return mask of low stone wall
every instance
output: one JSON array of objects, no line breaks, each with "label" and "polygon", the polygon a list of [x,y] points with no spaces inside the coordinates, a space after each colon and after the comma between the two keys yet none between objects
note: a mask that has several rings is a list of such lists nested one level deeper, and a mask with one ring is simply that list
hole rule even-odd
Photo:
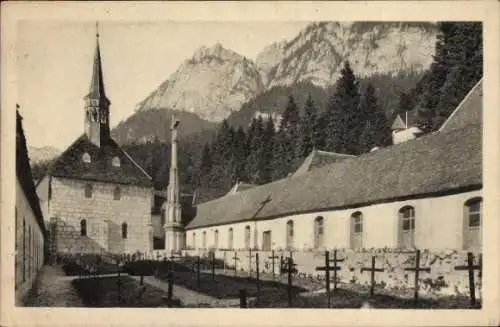
[{"label": "low stone wall", "polygon": [[[375,280],[378,285],[388,289],[407,288],[414,288],[414,271],[405,271],[405,268],[414,268],[416,252],[385,249],[363,250],[339,249],[336,257],[344,260],[338,264],[341,268],[337,274],[338,281],[344,283],[353,283],[369,285],[371,276],[369,271],[362,272],[362,267],[371,268],[372,258],[375,255],[375,268],[382,268],[383,272],[375,272]],[[425,296],[454,295],[464,295],[469,296],[469,279],[467,270],[456,270],[455,266],[467,266],[467,252],[454,250],[433,251],[421,250],[419,268],[430,268],[429,272],[423,271],[419,272],[419,292]],[[274,252],[275,262],[275,273],[279,274],[281,258],[285,258],[291,255],[297,270],[296,278],[324,278],[325,272],[316,271],[316,267],[323,267],[325,263],[325,252],[295,252],[281,251],[269,252],[259,251],[259,270],[271,273],[272,265],[271,257]],[[234,256],[238,257],[236,264],[238,271],[255,271],[256,267],[255,258],[256,251],[215,251],[215,257],[224,261],[228,268],[234,268],[235,263]],[[211,254],[207,251],[187,250],[182,252],[183,255],[207,257]],[[476,292],[476,297],[481,298],[481,280],[479,270],[475,270]],[[475,266],[479,263],[480,253],[473,253]],[[330,251],[330,259],[333,259],[333,251]],[[332,261],[329,266],[334,266]],[[330,273],[331,279],[334,273]]]}]

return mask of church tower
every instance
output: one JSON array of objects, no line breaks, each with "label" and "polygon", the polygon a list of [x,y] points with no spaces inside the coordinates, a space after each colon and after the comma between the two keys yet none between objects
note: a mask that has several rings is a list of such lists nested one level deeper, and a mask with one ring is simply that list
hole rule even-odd
[{"label": "church tower", "polygon": [[182,223],[181,214],[180,191],[177,154],[178,138],[178,129],[180,122],[173,117],[172,119],[171,132],[172,132],[171,139],[171,161],[169,179],[169,184],[167,190],[167,196],[163,212],[166,216],[164,228],[165,230],[165,250],[172,252],[178,251],[184,249],[184,227]]},{"label": "church tower", "polygon": [[99,147],[110,137],[109,118],[109,110],[110,102],[105,93],[99,43],[99,34],[97,30],[96,35],[96,45],[94,57],[92,75],[89,92],[84,98],[85,102],[85,133],[91,142]]}]

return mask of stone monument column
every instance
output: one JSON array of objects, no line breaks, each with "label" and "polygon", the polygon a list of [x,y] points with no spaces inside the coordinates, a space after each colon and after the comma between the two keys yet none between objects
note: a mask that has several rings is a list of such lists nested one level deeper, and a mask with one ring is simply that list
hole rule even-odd
[{"label": "stone monument column", "polygon": [[177,164],[178,164],[177,154],[178,138],[178,129],[180,122],[173,117],[172,121],[171,130],[172,135],[171,140],[171,161],[169,179],[169,184],[167,190],[167,194],[166,201],[164,205],[166,215],[164,228],[165,232],[165,250],[170,252],[182,250],[182,245],[180,241],[182,233],[184,232],[184,227],[182,224],[181,214],[180,193],[179,176]]}]

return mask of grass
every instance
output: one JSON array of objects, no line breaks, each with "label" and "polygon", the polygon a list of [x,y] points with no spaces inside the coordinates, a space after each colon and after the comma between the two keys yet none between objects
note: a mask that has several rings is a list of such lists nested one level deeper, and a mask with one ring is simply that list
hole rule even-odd
[{"label": "grass", "polygon": [[[194,272],[178,272],[173,274],[174,278],[174,284],[180,285],[187,288],[213,297],[219,299],[223,299],[238,298],[240,289],[245,289],[248,298],[257,296],[257,279],[249,277],[236,277],[224,275],[215,275],[213,280],[211,273],[200,273],[200,282],[198,288],[197,274]],[[287,285],[276,281],[260,280],[260,295],[273,294],[287,294]],[[306,289],[296,286],[292,286],[292,293],[296,294],[302,291],[306,291]],[[157,277],[164,280],[167,280],[167,272],[161,271]]]},{"label": "grass", "polygon": [[76,279],[72,281],[72,285],[74,286],[81,298],[84,306],[89,307],[178,307],[181,305],[175,301],[167,301],[165,292],[156,288],[145,284],[141,286],[138,282],[126,276],[119,277],[90,278]]},{"label": "grass", "polygon": [[[474,307],[471,307],[469,298],[464,296],[444,296],[436,299],[422,298],[415,304],[413,297],[408,297],[408,290],[389,291],[385,290],[376,290],[373,297],[369,297],[369,287],[358,285],[351,287],[351,285],[340,285],[335,294],[331,293],[331,308],[360,308],[367,303],[371,308],[382,309],[384,308],[391,309],[478,309],[482,306],[479,304]],[[328,304],[327,293],[317,294],[318,295],[296,297],[292,298],[292,308],[327,308]],[[288,298],[282,296],[270,295],[268,296],[262,296],[257,304],[255,301],[249,302],[249,307],[288,308]],[[397,294],[402,292],[405,294]]]}]

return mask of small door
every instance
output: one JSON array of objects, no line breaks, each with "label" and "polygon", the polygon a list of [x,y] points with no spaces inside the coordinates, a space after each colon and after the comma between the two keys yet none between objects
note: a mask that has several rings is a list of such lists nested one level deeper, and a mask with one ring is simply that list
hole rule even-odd
[{"label": "small door", "polygon": [[271,231],[264,231],[263,233],[263,237],[262,250],[265,251],[270,251],[271,249],[272,240],[271,235]]}]

